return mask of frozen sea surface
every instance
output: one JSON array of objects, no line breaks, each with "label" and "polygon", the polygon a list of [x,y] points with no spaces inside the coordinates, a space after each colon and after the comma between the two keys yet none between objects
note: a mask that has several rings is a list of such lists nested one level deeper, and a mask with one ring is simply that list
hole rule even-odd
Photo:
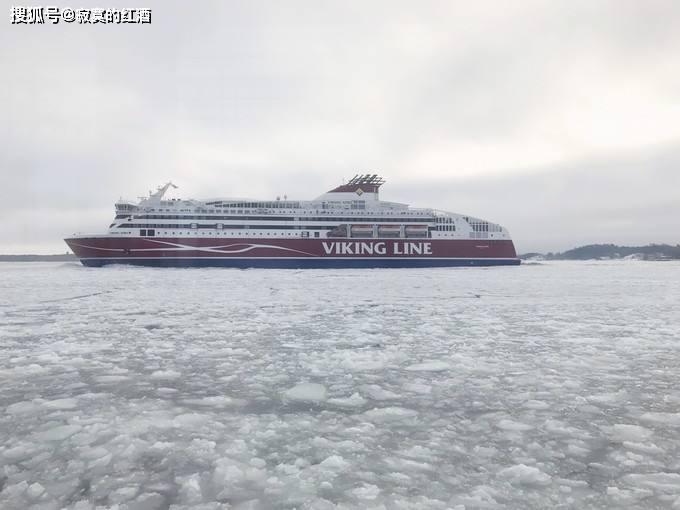
[{"label": "frozen sea surface", "polygon": [[680,508],[680,263],[624,262],[529,264],[513,268],[466,269],[297,271],[204,269],[84,268],[77,264],[0,263],[0,508],[148,509],[371,508]]}]

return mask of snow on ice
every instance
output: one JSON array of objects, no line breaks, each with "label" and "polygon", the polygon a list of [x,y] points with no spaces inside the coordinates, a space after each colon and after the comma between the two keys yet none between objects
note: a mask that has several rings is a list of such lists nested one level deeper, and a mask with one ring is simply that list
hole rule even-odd
[{"label": "snow on ice", "polygon": [[591,263],[542,263],[514,268],[464,269],[287,271],[196,269],[85,268],[76,264],[8,263],[0,265],[0,509],[116,509],[423,508],[680,508],[680,350],[680,264],[673,262],[614,261]]},{"label": "snow on ice", "polygon": [[314,383],[303,383],[295,386],[296,387],[291,388],[284,392],[286,398],[294,400],[314,402],[320,402],[326,400],[327,396],[327,390],[323,385]]}]

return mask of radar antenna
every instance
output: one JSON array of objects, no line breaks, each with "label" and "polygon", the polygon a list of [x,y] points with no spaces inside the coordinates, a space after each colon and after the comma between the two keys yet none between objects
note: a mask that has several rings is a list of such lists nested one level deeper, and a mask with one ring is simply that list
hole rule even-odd
[{"label": "radar antenna", "polygon": [[357,174],[346,184],[353,185],[372,185],[378,187],[385,183],[385,180],[380,177],[376,174]]}]

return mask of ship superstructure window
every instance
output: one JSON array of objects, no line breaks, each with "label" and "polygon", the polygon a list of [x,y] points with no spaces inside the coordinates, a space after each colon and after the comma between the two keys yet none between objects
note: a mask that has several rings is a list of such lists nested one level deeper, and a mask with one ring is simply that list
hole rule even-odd
[{"label": "ship superstructure window", "polygon": [[[280,216],[273,215],[269,216],[228,216],[206,215],[166,215],[146,214],[135,216],[135,219],[164,219],[187,220],[201,220],[205,221],[212,220],[270,221],[305,221],[340,222],[347,221],[350,217],[346,216],[312,216],[308,217]],[[425,216],[401,217],[387,217],[385,212],[372,212],[366,211],[358,217],[351,217],[351,221],[356,222],[364,221],[369,222],[409,222],[438,221],[438,217]],[[373,217],[366,216],[366,214],[373,214]],[[348,215],[357,213],[344,213]]]},{"label": "ship superstructure window", "polygon": [[456,230],[455,221],[453,217],[447,216],[436,216],[435,219],[436,227],[434,228],[438,231],[452,232]]},{"label": "ship superstructure window", "polygon": [[301,206],[300,202],[286,201],[282,201],[253,202],[242,202],[220,201],[206,202],[205,206],[211,206],[215,208],[225,208],[223,209],[231,208],[266,209],[299,209]]},{"label": "ship superstructure window", "polygon": [[471,228],[470,237],[476,239],[485,238],[489,238],[489,232],[502,232],[503,230],[501,226],[496,224],[490,223],[486,221],[474,218],[468,217],[464,217],[465,221],[467,221]]}]

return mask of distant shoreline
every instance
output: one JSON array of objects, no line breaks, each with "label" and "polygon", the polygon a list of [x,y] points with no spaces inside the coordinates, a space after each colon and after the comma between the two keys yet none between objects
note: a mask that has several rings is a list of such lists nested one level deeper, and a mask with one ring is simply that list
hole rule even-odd
[{"label": "distant shoreline", "polygon": [[620,246],[612,244],[595,244],[578,247],[561,253],[529,253],[518,255],[523,260],[625,260],[646,260],[653,261],[680,260],[680,244],[675,246],[664,244],[652,244],[644,246]]}]

